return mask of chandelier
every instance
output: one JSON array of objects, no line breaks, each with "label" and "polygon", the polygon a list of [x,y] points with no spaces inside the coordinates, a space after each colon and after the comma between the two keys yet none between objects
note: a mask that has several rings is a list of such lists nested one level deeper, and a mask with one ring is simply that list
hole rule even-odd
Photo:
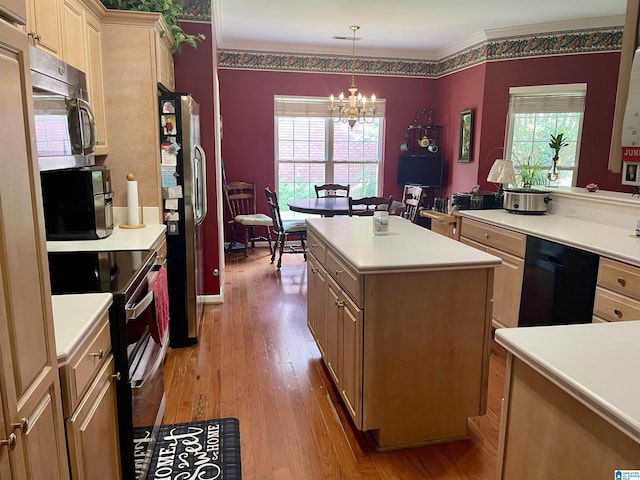
[{"label": "chandelier", "polygon": [[349,27],[353,32],[352,49],[352,69],[350,92],[347,102],[342,91],[338,96],[337,102],[332,93],[330,97],[330,104],[329,109],[330,115],[338,121],[349,124],[351,128],[357,123],[372,123],[375,111],[375,95],[371,95],[369,105],[367,98],[360,93],[356,94],[357,90],[354,79],[355,69],[355,51],[356,33],[361,26],[353,25]]}]

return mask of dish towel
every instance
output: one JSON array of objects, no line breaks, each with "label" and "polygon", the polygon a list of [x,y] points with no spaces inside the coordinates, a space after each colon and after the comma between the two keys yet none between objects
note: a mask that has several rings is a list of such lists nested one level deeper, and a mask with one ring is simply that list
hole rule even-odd
[{"label": "dish towel", "polygon": [[151,335],[158,344],[161,344],[169,323],[169,306],[168,299],[167,276],[165,267],[161,267],[155,280],[150,289],[154,292],[155,312],[155,321],[149,325]]}]

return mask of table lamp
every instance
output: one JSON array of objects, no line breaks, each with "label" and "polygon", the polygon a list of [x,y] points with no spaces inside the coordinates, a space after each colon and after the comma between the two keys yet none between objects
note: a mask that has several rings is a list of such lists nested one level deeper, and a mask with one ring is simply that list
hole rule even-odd
[{"label": "table lamp", "polygon": [[498,189],[497,196],[502,198],[503,194],[503,184],[515,183],[516,180],[514,167],[512,161],[503,159],[497,159],[493,164],[487,177],[487,181],[498,184]]}]

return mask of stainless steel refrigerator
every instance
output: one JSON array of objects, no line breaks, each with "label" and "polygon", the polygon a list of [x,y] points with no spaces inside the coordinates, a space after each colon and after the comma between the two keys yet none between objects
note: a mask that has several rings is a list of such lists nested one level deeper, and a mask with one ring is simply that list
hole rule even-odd
[{"label": "stainless steel refrigerator", "polygon": [[202,224],[207,213],[206,194],[206,155],[200,144],[200,127],[199,106],[190,95],[177,93],[162,93],[159,98],[159,123],[161,146],[161,170],[163,201],[163,220],[167,227],[167,267],[170,320],[170,346],[183,347],[197,343],[203,308],[203,289],[204,281]]}]

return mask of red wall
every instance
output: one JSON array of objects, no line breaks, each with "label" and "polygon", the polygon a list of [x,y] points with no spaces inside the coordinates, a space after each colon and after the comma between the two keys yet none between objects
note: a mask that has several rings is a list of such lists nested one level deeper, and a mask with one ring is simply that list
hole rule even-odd
[{"label": "red wall", "polygon": [[[221,113],[223,120],[222,153],[227,181],[243,180],[255,183],[260,191],[267,186],[273,188],[275,184],[274,147],[274,95],[320,96],[324,97],[346,91],[350,83],[350,75],[312,74],[307,73],[234,70],[222,70],[218,72],[220,81],[221,101]],[[434,80],[406,78],[356,76],[355,83],[359,90],[368,96],[372,93],[386,100],[386,114],[383,177],[383,195],[392,195],[396,198],[401,198],[402,190],[396,183],[397,158],[400,151],[400,144],[404,142],[406,129],[412,122],[417,111],[434,103]],[[259,197],[259,210],[267,212],[266,200],[263,195]]]},{"label": "red wall", "polygon": [[212,38],[211,25],[207,23],[191,23],[187,22],[182,24],[183,30],[190,34],[202,33],[206,36],[206,40],[197,44],[197,49],[184,45],[181,52],[174,55],[176,86],[176,91],[191,94],[200,105],[201,143],[207,157],[207,199],[208,209],[203,226],[205,286],[203,291],[208,295],[214,295],[220,292],[219,277],[214,277],[211,272],[220,266],[219,255],[217,204],[216,195],[215,155],[216,149],[214,134],[214,91],[213,76],[215,72],[213,66],[214,55]]},{"label": "red wall", "polygon": [[[452,192],[467,192],[477,184],[479,161],[480,134],[483,114],[483,94],[485,86],[485,80],[486,64],[481,64],[454,74],[438,79],[436,85],[436,109],[439,113],[444,130],[444,139],[445,157],[448,163],[447,189],[440,194],[450,196]],[[468,109],[473,109],[473,126],[471,158],[470,163],[458,163],[459,128],[459,112]]]},{"label": "red wall", "polygon": [[481,139],[478,174],[479,182],[483,187],[496,189],[493,185],[487,184],[486,177],[494,160],[501,157],[494,153],[488,158],[491,148],[504,145],[505,130],[508,108],[508,97],[509,87],[519,86],[571,83],[587,83],[587,92],[585,102],[585,111],[578,169],[577,186],[583,186],[591,182],[597,183],[601,189],[616,191],[630,191],[620,184],[620,174],[609,172],[607,168],[612,129],[620,53],[599,53],[504,61],[487,64],[483,104],[485,105],[480,133]]}]

